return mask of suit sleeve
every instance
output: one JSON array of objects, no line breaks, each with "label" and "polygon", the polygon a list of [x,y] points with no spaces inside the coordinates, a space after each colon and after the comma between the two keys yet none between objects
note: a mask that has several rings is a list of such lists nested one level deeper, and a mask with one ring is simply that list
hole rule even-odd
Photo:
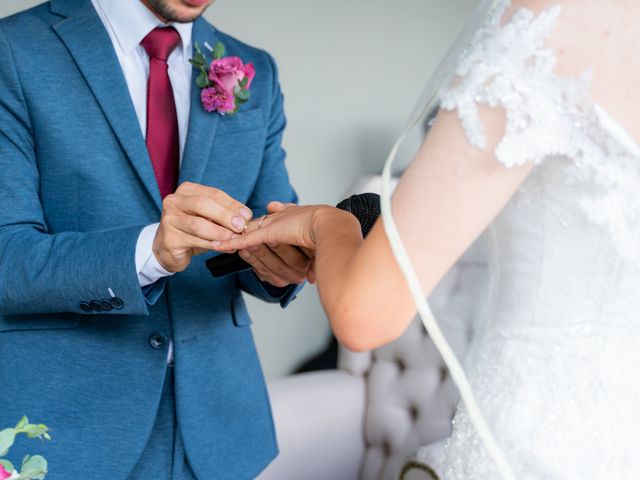
[{"label": "suit sleeve", "polygon": [[[277,67],[272,58],[268,56],[269,61],[272,71],[272,79],[273,91],[268,119],[268,126],[267,137],[262,164],[257,183],[247,205],[257,214],[265,213],[266,205],[272,201],[280,201],[284,203],[298,203],[298,196],[291,185],[285,163],[286,154],[282,146],[282,139],[286,125],[286,121],[283,104],[284,102],[279,83]],[[293,301],[302,286],[292,286],[281,289],[272,286],[260,281],[253,271],[242,272],[238,277],[241,288],[251,294],[267,302],[280,303],[283,308]]]},{"label": "suit sleeve", "polygon": [[[145,225],[139,225],[88,233],[71,232],[49,233],[39,194],[39,172],[32,127],[18,72],[7,38],[0,25],[0,125],[0,315],[23,315],[53,313],[148,314],[147,302],[138,281],[135,265],[135,250],[138,236]],[[88,304],[112,298],[111,292],[119,299],[117,307],[108,311],[88,310]]]}]

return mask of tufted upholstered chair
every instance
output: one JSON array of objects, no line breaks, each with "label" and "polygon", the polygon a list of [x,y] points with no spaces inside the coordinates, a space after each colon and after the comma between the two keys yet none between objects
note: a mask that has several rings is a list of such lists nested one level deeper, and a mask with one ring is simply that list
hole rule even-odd
[{"label": "tufted upholstered chair", "polygon": [[[270,382],[269,387],[280,450],[280,455],[258,479],[263,480],[395,480],[436,480],[444,453],[444,444],[451,431],[451,422],[458,400],[458,394],[439,355],[420,322],[417,318],[401,338],[394,342],[371,352],[353,353],[341,347],[338,370],[294,375]],[[464,360],[471,348],[477,331],[483,328],[488,285],[485,241],[481,237],[455,265],[429,298],[431,308],[458,357]],[[351,192],[380,192],[380,176],[364,177]]]},{"label": "tufted upholstered chair", "polygon": [[[271,382],[269,386],[281,455],[258,479],[263,480],[396,480],[402,475],[407,480],[436,478],[444,452],[444,441],[450,433],[451,421],[459,397],[436,350],[419,320],[415,320],[400,339],[373,352],[355,353],[341,349],[338,370],[295,375]],[[430,305],[458,356],[463,359],[471,346],[475,330],[481,327],[486,299],[487,271],[484,241],[480,241],[457,263],[430,298]],[[419,461],[414,454],[417,449],[426,445],[420,452]]]}]

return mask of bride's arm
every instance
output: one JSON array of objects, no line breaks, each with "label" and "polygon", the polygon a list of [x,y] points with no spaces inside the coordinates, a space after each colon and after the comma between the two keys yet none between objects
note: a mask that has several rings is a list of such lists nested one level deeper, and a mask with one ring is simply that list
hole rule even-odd
[{"label": "bride's arm", "polygon": [[[403,240],[422,285],[425,295],[429,294],[449,269],[500,211],[531,170],[531,165],[508,169],[497,161],[493,152],[498,142],[504,135],[505,116],[502,110],[479,107],[481,119],[486,131],[487,147],[481,150],[471,147],[463,133],[456,113],[441,112],[410,167],[403,176],[393,198],[394,215]],[[368,350],[389,342],[400,336],[414,317],[416,310],[408,288],[394,258],[381,221],[376,224],[366,240],[362,240],[357,221],[350,215],[330,207],[293,207],[274,216],[259,230],[232,243],[232,248],[243,248],[252,243],[290,243],[316,250],[315,273],[321,300],[337,338],[351,350]]]},{"label": "bride's arm", "polygon": [[[486,150],[479,150],[470,146],[463,133],[455,113],[441,112],[410,168],[404,173],[393,198],[393,211],[397,226],[423,288],[424,294],[428,296],[450,268],[497,215],[531,170],[531,165],[508,169],[498,162],[493,153],[504,132],[504,112],[486,108],[481,111],[488,141]],[[396,339],[402,334],[417,312],[408,288],[393,255],[380,220],[365,241],[358,246],[352,241],[346,249],[329,222],[320,223],[316,239],[317,251],[316,270],[319,293],[337,337],[352,350],[367,350]]]}]

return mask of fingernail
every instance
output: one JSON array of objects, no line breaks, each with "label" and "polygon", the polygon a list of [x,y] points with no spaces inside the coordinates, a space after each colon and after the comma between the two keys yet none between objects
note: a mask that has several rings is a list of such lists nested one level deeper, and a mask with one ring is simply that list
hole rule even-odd
[{"label": "fingernail", "polygon": [[259,247],[257,246],[252,246],[247,249],[249,252],[253,253],[257,252]]},{"label": "fingernail", "polygon": [[252,211],[247,208],[241,208],[240,213],[244,219],[248,221],[249,220],[251,219],[253,215]]},{"label": "fingernail", "polygon": [[220,241],[213,241],[213,246],[216,247],[220,246],[223,243]]},{"label": "fingernail", "polygon": [[237,216],[232,218],[232,224],[236,229],[241,230],[245,227],[246,223],[245,220],[240,217]]},{"label": "fingernail", "polygon": [[243,250],[239,251],[240,258],[247,259],[251,257],[251,256],[247,251]]}]

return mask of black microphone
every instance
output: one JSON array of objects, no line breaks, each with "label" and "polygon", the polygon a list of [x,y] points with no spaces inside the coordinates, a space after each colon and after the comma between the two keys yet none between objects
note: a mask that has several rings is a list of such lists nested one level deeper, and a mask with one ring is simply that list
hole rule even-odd
[{"label": "black microphone", "polygon": [[[370,193],[365,193],[352,196],[340,202],[336,208],[346,211],[354,215],[360,223],[363,237],[367,236],[380,215],[380,198],[378,194]],[[213,276],[217,278],[231,274],[238,273],[254,268],[244,261],[237,252],[233,254],[222,254],[211,258],[206,261],[206,266]]]}]

